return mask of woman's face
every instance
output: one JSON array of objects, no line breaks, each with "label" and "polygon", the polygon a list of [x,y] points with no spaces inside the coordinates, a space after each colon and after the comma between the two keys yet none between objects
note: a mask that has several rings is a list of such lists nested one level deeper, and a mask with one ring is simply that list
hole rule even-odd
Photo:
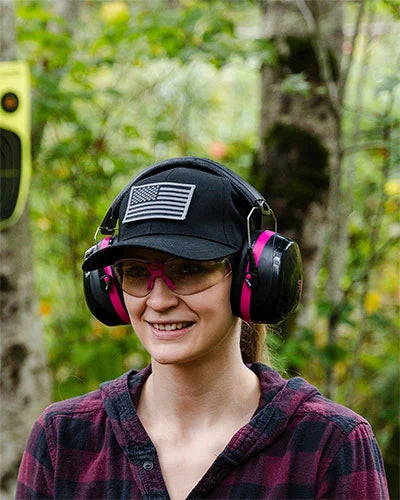
[{"label": "woman's face", "polygon": [[[200,292],[190,295],[179,295],[174,293],[161,278],[155,279],[151,293],[145,297],[140,298],[132,296],[124,292],[124,299],[132,325],[141,342],[154,360],[161,364],[180,364],[194,361],[213,354],[224,355],[228,346],[233,342],[238,342],[239,335],[234,335],[240,328],[240,320],[232,315],[230,303],[231,276],[229,275],[214,285]],[[172,256],[161,252],[144,249],[137,249],[132,255],[132,257],[152,262],[163,262]]]}]

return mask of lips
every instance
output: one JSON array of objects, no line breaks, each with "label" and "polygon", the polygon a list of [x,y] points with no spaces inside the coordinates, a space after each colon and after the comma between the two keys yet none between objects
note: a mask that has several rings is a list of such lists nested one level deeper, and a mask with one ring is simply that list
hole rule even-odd
[{"label": "lips", "polygon": [[157,323],[148,321],[148,323],[154,336],[162,341],[173,341],[185,336],[190,332],[191,332],[196,323],[192,321],[182,321]]}]

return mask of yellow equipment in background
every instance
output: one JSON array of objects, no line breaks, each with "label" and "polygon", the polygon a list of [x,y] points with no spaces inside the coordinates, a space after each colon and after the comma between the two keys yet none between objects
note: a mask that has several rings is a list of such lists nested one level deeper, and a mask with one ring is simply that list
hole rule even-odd
[{"label": "yellow equipment in background", "polygon": [[9,62],[0,62],[0,149],[1,153],[0,160],[0,229],[3,229],[15,223],[21,215],[25,206],[29,190],[31,171],[31,151],[30,80],[28,64],[20,61],[13,61]]}]

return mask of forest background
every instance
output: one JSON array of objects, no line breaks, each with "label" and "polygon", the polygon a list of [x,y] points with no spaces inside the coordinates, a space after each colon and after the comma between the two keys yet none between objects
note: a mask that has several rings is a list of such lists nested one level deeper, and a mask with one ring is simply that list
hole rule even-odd
[{"label": "forest background", "polygon": [[[21,424],[3,432],[2,452],[7,457],[1,479],[2,492],[10,493],[26,437],[37,415],[48,402],[82,394],[130,369],[143,367],[149,360],[130,327],[106,327],[89,315],[83,294],[81,264],[85,250],[93,244],[93,236],[112,199],[138,171],[155,162],[172,156],[197,155],[220,161],[255,184],[275,209],[279,231],[299,239],[306,270],[305,297],[296,317],[268,334],[268,346],[274,367],[287,376],[301,375],[319,388],[322,393],[364,415],[371,423],[383,452],[392,498],[399,498],[398,466],[399,436],[399,266],[398,262],[400,167],[400,4],[398,0],[230,1],[179,0],[131,1],[58,0],[54,1],[17,1],[10,28],[15,24],[15,48],[12,58],[29,61],[32,81],[32,147],[33,171],[29,208],[15,228],[2,232],[6,250],[2,265],[4,304],[2,318],[5,334],[2,349],[2,396],[6,417]],[[6,295],[18,296],[18,285],[25,290],[19,304],[29,304],[19,324]],[[15,442],[15,451],[9,452],[10,442]],[[27,378],[34,384],[23,389]],[[4,9],[13,2],[2,0]],[[272,28],[271,19],[280,19]]]}]

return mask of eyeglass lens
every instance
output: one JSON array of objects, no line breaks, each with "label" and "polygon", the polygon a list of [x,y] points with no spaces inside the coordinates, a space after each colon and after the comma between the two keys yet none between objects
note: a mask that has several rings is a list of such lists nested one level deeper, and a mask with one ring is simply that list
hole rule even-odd
[{"label": "eyeglass lens", "polygon": [[216,284],[231,273],[231,268],[228,258],[221,261],[194,261],[175,259],[174,258],[163,262],[148,262],[138,259],[128,259],[118,262],[115,267],[116,273],[119,280],[124,291],[129,294],[138,297],[143,297],[149,294],[154,285],[155,279],[159,278],[163,280],[171,290],[178,294],[188,295],[202,291]]}]

